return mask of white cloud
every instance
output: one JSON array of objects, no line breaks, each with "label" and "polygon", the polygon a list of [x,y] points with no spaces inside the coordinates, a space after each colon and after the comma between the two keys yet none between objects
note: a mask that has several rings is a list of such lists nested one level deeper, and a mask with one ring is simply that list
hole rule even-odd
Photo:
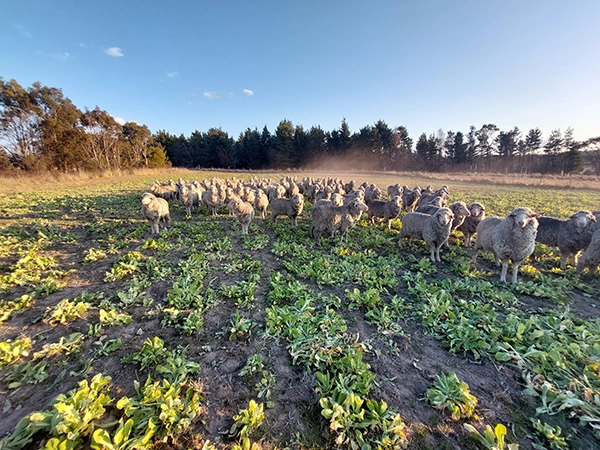
[{"label": "white cloud", "polygon": [[253,96],[254,94],[255,93],[251,90],[247,89],[243,89],[244,94],[246,94],[248,96]]},{"label": "white cloud", "polygon": [[120,117],[114,117],[114,120],[121,125],[124,125],[126,122],[127,121]]},{"label": "white cloud", "polygon": [[207,91],[203,93],[204,97],[211,99],[215,99],[220,98],[220,94],[217,92]]},{"label": "white cloud", "polygon": [[123,57],[124,55],[119,47],[110,47],[103,52],[107,54],[107,55],[115,57]]},{"label": "white cloud", "polygon": [[63,53],[55,55],[55,59],[59,60],[60,61],[65,61],[70,60],[75,58],[70,54],[71,53],[66,52],[64,53]]},{"label": "white cloud", "polygon": [[171,78],[174,78],[178,76],[178,72],[174,71],[176,72],[167,72],[167,76]]}]

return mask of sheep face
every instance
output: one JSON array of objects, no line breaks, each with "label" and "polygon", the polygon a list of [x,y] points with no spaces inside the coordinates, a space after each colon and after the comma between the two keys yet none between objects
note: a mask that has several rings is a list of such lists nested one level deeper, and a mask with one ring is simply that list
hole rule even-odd
[{"label": "sheep face", "polygon": [[147,193],[146,192],[143,196],[141,201],[142,205],[147,205],[151,203],[152,201],[156,199],[156,198],[153,194]]},{"label": "sheep face", "polygon": [[485,211],[485,209],[482,204],[477,203],[473,203],[468,206],[468,208],[471,216],[476,218],[480,217]]},{"label": "sheep face", "polygon": [[582,210],[577,212],[570,216],[570,219],[574,221],[575,224],[578,231],[584,230],[587,226],[593,222],[596,222],[596,218],[591,212]]},{"label": "sheep face", "polygon": [[454,219],[454,215],[450,209],[448,208],[441,208],[433,215],[437,217],[437,220],[440,226],[443,227],[447,226]]},{"label": "sheep face", "polygon": [[451,208],[456,215],[464,216],[467,217],[471,216],[471,214],[468,208],[461,202],[457,202],[452,205]]},{"label": "sheep face", "polygon": [[517,226],[521,228],[525,228],[530,222],[535,224],[534,225],[536,229],[538,225],[537,219],[540,215],[525,207],[520,207],[512,211],[507,217],[513,221],[514,226]]},{"label": "sheep face", "polygon": [[393,205],[398,208],[401,208],[402,206],[402,200],[400,196],[397,195],[392,198]]}]

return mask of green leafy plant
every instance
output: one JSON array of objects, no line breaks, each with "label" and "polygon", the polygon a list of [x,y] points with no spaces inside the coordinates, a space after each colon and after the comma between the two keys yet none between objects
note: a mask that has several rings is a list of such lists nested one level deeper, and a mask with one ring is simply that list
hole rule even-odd
[{"label": "green leafy plant", "polygon": [[62,336],[57,343],[44,344],[41,351],[34,353],[33,357],[36,359],[55,356],[60,354],[71,355],[69,354],[80,352],[83,348],[85,336],[81,333],[78,332],[70,334],[68,337]]},{"label": "green leafy plant", "polygon": [[0,369],[7,365],[15,363],[20,359],[29,355],[29,351],[32,347],[32,340],[28,337],[24,336],[18,338],[13,341],[8,341],[0,342]]},{"label": "green leafy plant", "polygon": [[545,442],[549,445],[552,450],[560,450],[567,449],[570,447],[566,441],[565,437],[561,436],[562,431],[559,426],[553,427],[545,422],[543,423],[538,419],[530,419],[532,423],[534,428],[538,433],[538,434],[544,438]]},{"label": "green leafy plant", "polygon": [[[153,382],[150,375],[142,387],[138,381],[134,381],[134,386],[137,394],[134,398],[124,397],[117,402],[117,408],[123,410],[125,420],[133,419],[133,424],[128,434],[135,436],[140,439],[140,445],[145,445],[153,439],[158,439],[165,442],[182,432],[189,427],[193,419],[201,412],[201,395],[190,386],[182,395],[183,384],[173,384],[166,380]],[[122,426],[125,432],[125,425]]]},{"label": "green leafy plant", "polygon": [[84,439],[92,434],[94,421],[102,417],[105,412],[105,407],[111,403],[112,399],[105,393],[107,386],[111,379],[98,374],[92,378],[90,384],[85,379],[78,384],[78,388],[71,391],[66,395],[60,394],[52,401],[50,410],[31,413],[21,419],[10,436],[0,440],[0,448],[7,449],[13,449],[22,448],[32,441],[35,434],[42,431],[48,434],[50,438],[46,443],[45,448],[55,449],[74,449],[80,447]]},{"label": "green leafy plant", "polygon": [[65,325],[74,320],[83,316],[87,311],[89,307],[88,303],[82,301],[63,299],[54,307],[48,310],[46,314],[49,318],[49,323],[54,324],[59,323]]},{"label": "green leafy plant", "polygon": [[490,425],[486,425],[486,429],[482,435],[476,428],[469,424],[466,423],[462,426],[481,444],[484,449],[493,450],[518,450],[519,446],[518,444],[505,444],[504,438],[507,433],[506,427],[502,424],[497,424],[493,431]]},{"label": "green leafy plant", "polygon": [[230,435],[237,435],[240,440],[243,440],[252,436],[264,420],[264,404],[257,404],[254,400],[250,400],[247,408],[241,411],[233,418],[235,422],[230,429]]},{"label": "green leafy plant", "polygon": [[250,376],[261,372],[264,368],[262,357],[258,354],[254,354],[249,357],[245,365],[239,373],[238,376]]},{"label": "green leafy plant", "polygon": [[251,335],[253,327],[256,325],[250,318],[247,318],[235,311],[230,320],[230,331],[229,340],[238,339],[247,339]]},{"label": "green leafy plant", "polygon": [[453,419],[458,420],[462,418],[466,418],[475,417],[474,412],[477,402],[477,398],[470,393],[468,385],[458,379],[455,372],[451,372],[447,374],[440,374],[426,393],[427,400],[437,409],[449,411]]},{"label": "green leafy plant", "polygon": [[124,324],[128,324],[132,322],[132,318],[129,314],[125,313],[120,313],[113,309],[108,310],[104,309],[99,309],[99,319],[101,324],[112,326],[117,325]]},{"label": "green leafy plant", "polygon": [[150,367],[153,367],[162,362],[169,356],[171,356],[171,352],[165,348],[164,341],[156,335],[153,339],[147,338],[139,352],[130,354],[124,357],[121,361],[129,363],[134,362],[140,363],[142,371],[143,370]]}]

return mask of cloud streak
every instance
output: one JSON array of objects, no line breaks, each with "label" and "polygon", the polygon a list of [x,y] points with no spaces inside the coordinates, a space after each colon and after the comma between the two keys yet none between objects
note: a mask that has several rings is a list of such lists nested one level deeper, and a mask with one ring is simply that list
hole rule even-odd
[{"label": "cloud streak", "polygon": [[243,89],[244,94],[248,96],[253,96],[254,94],[255,93],[251,90],[247,89]]},{"label": "cloud streak", "polygon": [[124,55],[122,52],[121,48],[117,47],[110,47],[104,51],[104,53],[110,56],[117,57],[123,57]]},{"label": "cloud streak", "polygon": [[19,24],[13,23],[13,26],[19,31],[21,35],[27,38],[32,38],[32,34],[23,26]]},{"label": "cloud streak", "polygon": [[220,98],[220,94],[217,92],[211,91],[207,91],[203,94],[205,98],[212,99],[216,99]]},{"label": "cloud streak", "polygon": [[178,76],[178,72],[176,71],[174,72],[167,72],[167,76],[170,78],[174,78]]}]

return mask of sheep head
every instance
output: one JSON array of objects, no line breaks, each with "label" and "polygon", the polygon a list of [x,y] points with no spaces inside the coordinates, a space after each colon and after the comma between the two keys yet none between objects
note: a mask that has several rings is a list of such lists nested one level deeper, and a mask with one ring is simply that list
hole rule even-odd
[{"label": "sheep head", "polygon": [[141,202],[143,205],[147,205],[149,204],[157,198],[152,194],[150,193],[144,193],[142,198]]},{"label": "sheep head", "polygon": [[437,217],[438,222],[442,227],[446,226],[450,223],[451,223],[454,218],[454,214],[450,208],[439,208],[433,216]]},{"label": "sheep head", "polygon": [[578,231],[584,230],[588,225],[597,220],[595,216],[589,211],[582,210],[577,212],[570,216],[570,219],[574,221],[575,224]]},{"label": "sheep head", "polygon": [[517,226],[521,228],[524,228],[530,224],[536,228],[538,227],[538,223],[537,218],[540,216],[527,207],[521,207],[514,209],[511,213],[510,212],[506,218],[513,221],[513,227]]},{"label": "sheep head", "polygon": [[483,215],[485,211],[485,209],[483,205],[477,202],[472,202],[468,207],[471,216],[474,217],[479,217]]}]

